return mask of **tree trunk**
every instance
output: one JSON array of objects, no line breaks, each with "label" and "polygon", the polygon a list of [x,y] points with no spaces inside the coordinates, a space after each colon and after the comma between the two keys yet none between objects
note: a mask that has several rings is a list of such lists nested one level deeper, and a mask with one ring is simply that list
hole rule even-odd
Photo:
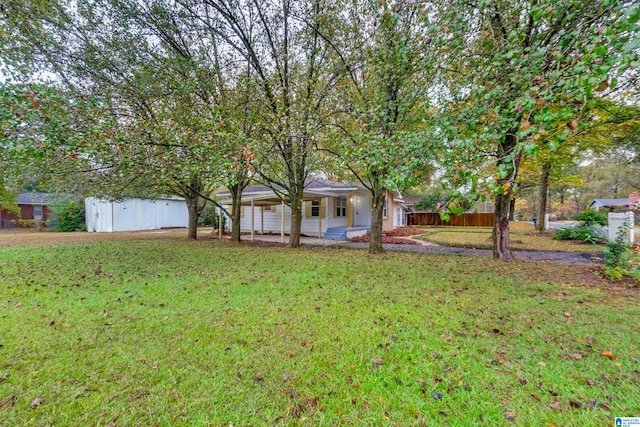
[{"label": "tree trunk", "polygon": [[545,162],[542,168],[542,172],[540,177],[539,196],[539,202],[537,212],[537,222],[535,227],[537,231],[541,232],[544,231],[545,221],[544,221],[546,212],[547,204],[547,200],[549,184],[549,178],[551,166],[550,162]]},{"label": "tree trunk", "polygon": [[231,241],[233,242],[240,243],[241,239],[241,208],[242,210],[241,202],[241,198],[242,190],[241,186],[230,186],[233,188],[230,188],[232,197],[232,212]]},{"label": "tree trunk", "polygon": [[370,238],[369,253],[375,254],[376,253],[381,253],[384,251],[382,243],[383,225],[383,209],[385,201],[385,193],[383,189],[378,186],[374,186],[372,193],[373,198],[372,202],[371,219],[371,231]]},{"label": "tree trunk", "polygon": [[495,215],[493,233],[493,258],[508,262],[512,257],[509,246],[509,241],[510,237],[509,232],[509,212],[511,196],[511,189],[502,194],[496,195],[495,210]]},{"label": "tree trunk", "polygon": [[298,248],[300,245],[300,240],[301,228],[302,216],[301,197],[295,196],[295,200],[291,197],[291,222],[289,242],[289,247],[294,248]]},{"label": "tree trunk", "polygon": [[513,194],[514,184],[516,180],[518,169],[522,154],[522,150],[516,151],[517,144],[517,140],[515,136],[515,131],[505,136],[505,140],[501,145],[501,157],[498,162],[497,166],[503,165],[510,172],[508,176],[498,181],[498,183],[503,189],[502,193],[496,196],[495,209],[495,215],[493,233],[493,258],[503,261],[510,261],[513,257],[509,245],[510,240],[509,231],[509,221],[510,205]]},{"label": "tree trunk", "polygon": [[193,240],[197,239],[197,230],[199,209],[198,208],[198,196],[194,197],[190,197],[186,199],[188,210],[189,219],[188,220],[188,238]]},{"label": "tree trunk", "polygon": [[516,196],[512,197],[510,201],[509,214],[509,221],[514,221],[515,219],[515,210]]}]

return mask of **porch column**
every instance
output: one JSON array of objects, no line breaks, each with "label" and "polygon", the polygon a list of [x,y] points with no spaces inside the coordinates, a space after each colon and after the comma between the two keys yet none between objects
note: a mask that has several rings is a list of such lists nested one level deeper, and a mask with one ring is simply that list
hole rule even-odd
[{"label": "porch column", "polygon": [[[322,239],[322,214],[321,205],[319,205],[319,216],[318,214],[319,221],[318,238],[321,239]],[[326,204],[325,206],[325,212],[326,210]]]},{"label": "porch column", "polygon": [[283,199],[281,206],[282,205],[281,225],[281,243],[284,243],[284,233],[285,215],[285,204]]},{"label": "porch column", "polygon": [[261,235],[264,235],[264,206],[261,206]]},{"label": "porch column", "polygon": [[252,198],[251,203],[251,236],[250,240],[253,241],[254,239],[254,228],[255,230],[254,223],[254,201]]},{"label": "porch column", "polygon": [[349,195],[347,198],[347,227],[350,228],[352,227],[352,205],[354,196]]},{"label": "porch column", "polygon": [[221,239],[222,239],[222,222],[223,214],[222,209],[223,208],[219,207],[218,230],[218,238]]}]

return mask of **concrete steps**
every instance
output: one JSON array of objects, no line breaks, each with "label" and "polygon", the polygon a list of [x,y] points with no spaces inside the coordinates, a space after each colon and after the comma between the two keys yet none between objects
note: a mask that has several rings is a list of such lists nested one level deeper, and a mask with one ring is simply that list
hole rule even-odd
[{"label": "concrete steps", "polygon": [[349,238],[353,237],[357,235],[364,235],[369,234],[370,230],[369,227],[350,227],[352,228],[344,227],[335,227],[331,228],[328,228],[324,234],[322,239],[331,240],[345,240]]}]

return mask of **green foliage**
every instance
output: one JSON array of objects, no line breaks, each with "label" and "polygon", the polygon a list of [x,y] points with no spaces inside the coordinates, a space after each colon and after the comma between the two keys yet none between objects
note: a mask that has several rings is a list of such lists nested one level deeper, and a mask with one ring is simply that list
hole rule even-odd
[{"label": "green foliage", "polygon": [[21,228],[39,228],[43,223],[41,220],[31,219],[19,219],[19,224]]},{"label": "green foliage", "polygon": [[593,226],[582,224],[576,227],[569,227],[558,230],[555,235],[554,238],[558,240],[577,240],[592,244],[602,243],[604,240],[601,235],[600,228]]},{"label": "green foliage", "polygon": [[554,238],[558,240],[578,240],[590,244],[603,243],[605,240],[602,234],[602,226],[606,225],[608,220],[606,214],[601,213],[592,209],[587,209],[573,217],[580,222],[576,227],[569,227],[558,230],[555,235]]},{"label": "green foliage", "polygon": [[609,242],[604,252],[605,268],[604,272],[606,277],[612,280],[616,280],[625,277],[631,277],[640,280],[640,249],[639,247],[637,253],[630,244],[628,240],[630,226],[626,223],[619,231],[615,239]]},{"label": "green foliage", "polygon": [[85,216],[85,211],[84,204],[81,200],[71,199],[59,199],[49,206],[52,218],[50,223],[55,231],[65,232],[80,231],[86,231]]},{"label": "green foliage", "polygon": [[443,74],[443,85],[451,92],[440,116],[443,141],[441,162],[447,170],[444,183],[452,189],[471,187],[474,192],[494,195],[501,219],[506,219],[509,210],[503,208],[512,197],[521,158],[537,154],[544,143],[554,153],[574,135],[585,127],[590,118],[587,114],[593,107],[596,93],[604,93],[617,85],[617,79],[630,69],[638,67],[638,22],[634,17],[638,8],[630,2],[602,2],[595,0],[491,1],[473,2],[455,0],[441,3],[441,10],[434,15],[439,25],[433,25],[433,42],[439,44],[452,72]]},{"label": "green foliage", "polygon": [[427,210],[435,212],[443,201],[442,195],[437,194],[424,194],[415,204],[415,209],[421,211]]},{"label": "green foliage", "polygon": [[608,223],[608,217],[607,213],[588,208],[582,212],[575,215],[574,218],[576,220],[582,222],[583,225],[592,226],[606,226]]},{"label": "green foliage", "polygon": [[[215,229],[219,229],[218,228],[219,215],[216,209],[209,208],[209,209],[205,208],[202,213],[198,220],[198,225],[211,226]],[[227,218],[224,214],[222,217],[222,223],[223,231],[226,227],[226,222]]]}]

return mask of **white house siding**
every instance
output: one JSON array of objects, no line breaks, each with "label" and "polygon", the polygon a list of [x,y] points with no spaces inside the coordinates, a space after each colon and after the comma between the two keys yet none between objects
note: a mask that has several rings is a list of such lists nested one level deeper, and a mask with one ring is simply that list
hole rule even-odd
[{"label": "white house siding", "polygon": [[85,204],[87,231],[94,232],[133,231],[150,230],[171,227],[188,227],[188,210],[184,200],[164,199],[155,200],[129,199],[119,202],[112,202],[104,199],[86,198]]},{"label": "white house siding", "polygon": [[[335,201],[334,197],[325,198],[326,202],[326,207],[322,221],[322,233],[326,232],[327,229],[333,227],[347,227],[347,217],[334,217]],[[282,204],[278,205],[274,205],[275,211],[268,207],[264,207],[264,233],[280,233],[281,229],[282,213]],[[313,236],[317,236],[320,229],[320,222],[319,217],[305,217],[306,209],[306,204],[311,202],[304,202],[302,209],[303,217],[301,227],[301,234]],[[243,206],[244,213],[240,222],[241,231],[247,232],[251,230],[251,206]],[[254,231],[258,233],[262,232],[261,211],[260,207],[254,206]],[[285,217],[284,230],[286,234],[290,233],[291,221],[291,209],[285,204]]]}]

